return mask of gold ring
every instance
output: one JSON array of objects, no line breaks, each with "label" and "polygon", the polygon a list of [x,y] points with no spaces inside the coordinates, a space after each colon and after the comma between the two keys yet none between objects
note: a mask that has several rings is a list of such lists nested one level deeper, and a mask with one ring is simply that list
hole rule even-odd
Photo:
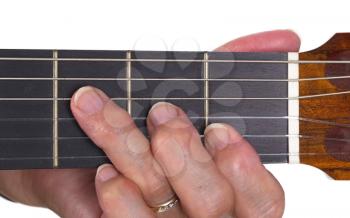
[{"label": "gold ring", "polygon": [[150,208],[152,209],[152,210],[157,213],[161,213],[165,212],[174,207],[179,203],[179,199],[175,194],[171,199],[164,203]]}]

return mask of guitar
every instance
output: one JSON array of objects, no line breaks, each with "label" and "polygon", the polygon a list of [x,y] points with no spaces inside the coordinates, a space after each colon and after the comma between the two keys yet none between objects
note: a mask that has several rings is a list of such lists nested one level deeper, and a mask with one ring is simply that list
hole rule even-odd
[{"label": "guitar", "polygon": [[70,112],[69,103],[73,92],[82,86],[89,85],[102,89],[118,104],[130,113],[139,128],[147,135],[145,121],[148,111],[152,104],[161,101],[167,101],[179,106],[186,112],[201,134],[208,124],[215,122],[229,123],[237,129],[255,148],[263,163],[303,163],[319,168],[335,179],[350,179],[350,33],[335,34],[327,43],[316,49],[302,53],[281,53],[213,52],[116,51],[60,50],[0,50],[0,169],[67,168],[94,167],[109,161],[106,156],[81,130]]}]

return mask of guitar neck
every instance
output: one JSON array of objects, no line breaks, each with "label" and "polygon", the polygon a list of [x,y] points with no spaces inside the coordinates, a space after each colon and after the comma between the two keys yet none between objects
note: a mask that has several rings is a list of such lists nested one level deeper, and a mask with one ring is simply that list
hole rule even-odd
[{"label": "guitar neck", "polygon": [[103,51],[59,50],[0,50],[0,169],[55,168],[95,167],[109,160],[80,129],[70,111],[69,102],[72,95],[79,87],[89,85],[102,89],[120,106],[129,112],[140,129],[147,135],[145,120],[152,104],[161,101],[168,101],[183,108],[201,134],[207,125],[214,122],[224,122],[233,125],[254,147],[264,163],[276,163],[299,162],[299,136],[298,73],[298,64],[293,62],[298,60],[298,53],[240,53],[218,52],[173,52],[151,51]]}]

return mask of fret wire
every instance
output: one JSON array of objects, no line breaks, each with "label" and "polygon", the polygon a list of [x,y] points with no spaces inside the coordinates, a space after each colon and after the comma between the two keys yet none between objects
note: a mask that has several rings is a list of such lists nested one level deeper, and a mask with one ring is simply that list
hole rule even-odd
[{"label": "fret wire", "polygon": [[[58,167],[58,119],[57,121],[58,115],[58,100],[57,102],[58,96],[58,80],[55,79],[58,78],[58,63],[57,61],[53,61],[53,75],[52,75],[55,80],[53,80],[53,119],[54,117],[53,124],[53,167],[56,168]],[[58,58],[58,52],[59,51],[55,50],[53,52],[53,58]]]},{"label": "fret wire", "polygon": [[208,83],[209,76],[208,59],[208,54],[209,53],[205,52],[203,57],[204,59],[203,70],[204,70],[203,74],[204,84],[204,99],[205,97],[204,105],[204,109],[205,123],[205,127],[208,126],[208,122],[209,108],[209,81]]},{"label": "fret wire", "polygon": [[[126,69],[127,89],[127,110],[130,115],[132,115],[132,103],[131,98],[132,94],[131,83],[131,62],[129,61],[128,60]],[[127,60],[128,59],[131,59],[131,53],[129,50],[126,55]]]},{"label": "fret wire", "polygon": [[[135,62],[203,62],[203,60],[193,59],[138,59],[132,58],[128,59],[116,58],[27,58],[5,57],[0,57],[0,61],[81,61],[100,62],[98,61],[105,62],[128,62],[126,61]],[[209,63],[272,63],[279,64],[283,63],[292,64],[349,64],[350,60],[227,60],[219,59],[215,60],[211,59],[213,60],[208,60]]]}]

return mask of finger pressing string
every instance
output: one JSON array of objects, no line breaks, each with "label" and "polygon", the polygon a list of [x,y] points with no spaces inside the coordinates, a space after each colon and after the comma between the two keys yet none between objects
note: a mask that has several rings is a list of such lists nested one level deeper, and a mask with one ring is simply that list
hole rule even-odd
[{"label": "finger pressing string", "polygon": [[190,217],[225,217],[232,214],[233,204],[233,196],[232,191],[228,183],[221,175],[202,144],[199,135],[183,111],[179,108],[169,103],[161,102],[153,106],[149,114],[147,122],[152,140],[152,150],[156,159],[160,164],[174,190],[178,196],[184,209]]},{"label": "finger pressing string", "polygon": [[151,205],[162,203],[164,199],[168,199],[173,196],[173,192],[165,177],[161,172],[160,167],[153,157],[150,149],[150,145],[148,140],[136,126],[128,113],[109,99],[106,94],[99,90],[91,87],[83,87],[75,93],[71,102],[72,111],[78,122],[87,135],[91,138],[96,145],[104,151],[109,159],[118,170],[127,178],[136,184],[140,189],[147,203]]},{"label": "finger pressing string", "polygon": [[221,173],[228,179],[233,188],[236,202],[235,209],[235,213],[237,217],[281,217],[284,210],[284,193],[281,187],[277,181],[263,166],[260,162],[259,157],[249,143],[236,132],[233,128],[228,125],[215,123],[208,126],[205,132],[205,145],[212,156]]}]

